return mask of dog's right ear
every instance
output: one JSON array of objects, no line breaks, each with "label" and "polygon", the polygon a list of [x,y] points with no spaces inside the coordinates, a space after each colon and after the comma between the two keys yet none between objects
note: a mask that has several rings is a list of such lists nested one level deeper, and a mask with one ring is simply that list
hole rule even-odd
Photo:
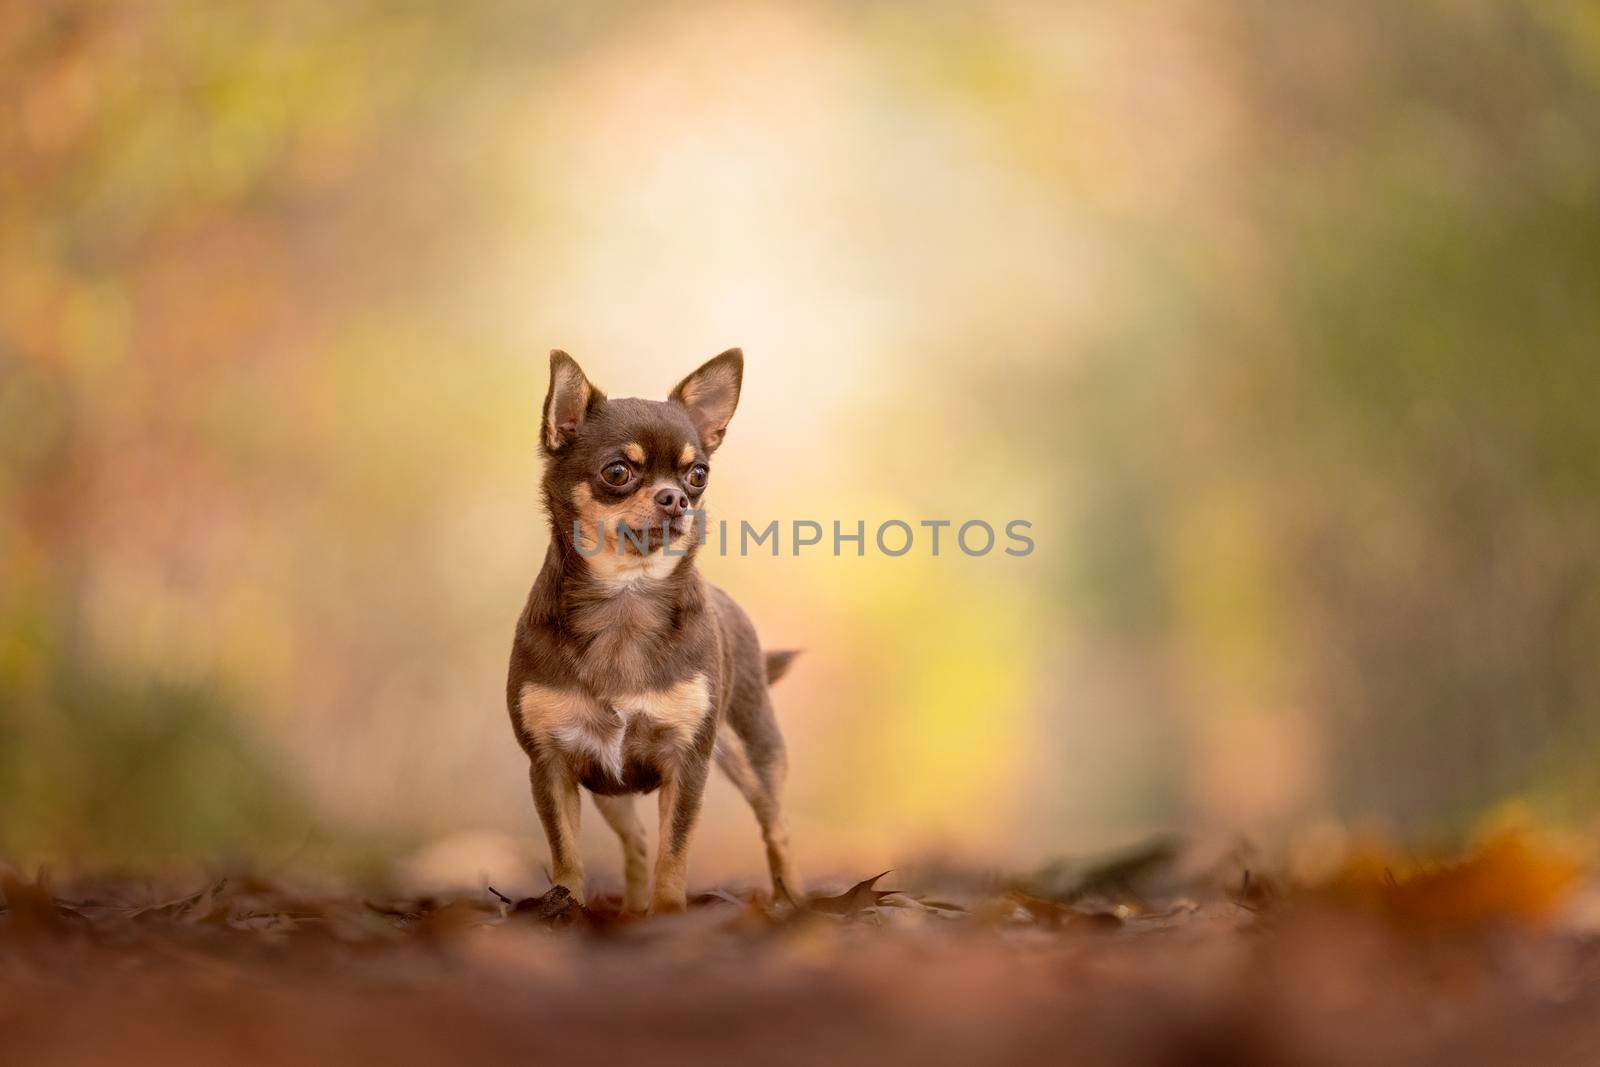
[{"label": "dog's right ear", "polygon": [[572,441],[583,421],[597,410],[605,401],[605,395],[591,384],[575,360],[563,350],[555,349],[550,352],[550,385],[543,409],[541,443],[546,453],[555,454]]}]

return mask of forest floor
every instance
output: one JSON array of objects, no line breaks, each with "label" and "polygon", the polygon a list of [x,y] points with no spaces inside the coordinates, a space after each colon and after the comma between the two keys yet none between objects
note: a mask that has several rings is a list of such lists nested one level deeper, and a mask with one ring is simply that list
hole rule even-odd
[{"label": "forest floor", "polygon": [[1321,884],[1290,889],[1251,873],[1181,884],[1145,878],[1149,855],[1070,877],[1010,881],[925,872],[903,884],[891,874],[793,908],[755,890],[702,892],[683,914],[629,919],[606,897],[581,907],[561,890],[515,902],[492,891],[443,899],[308,891],[238,874],[181,892],[133,879],[50,881],[7,874],[0,920],[0,1063],[38,1065],[105,1063],[626,1063],[633,1062],[1170,1064],[1600,1064],[1600,932],[1587,917],[1600,897],[1580,868],[1510,838],[1455,861],[1397,868],[1378,857],[1349,862]]}]

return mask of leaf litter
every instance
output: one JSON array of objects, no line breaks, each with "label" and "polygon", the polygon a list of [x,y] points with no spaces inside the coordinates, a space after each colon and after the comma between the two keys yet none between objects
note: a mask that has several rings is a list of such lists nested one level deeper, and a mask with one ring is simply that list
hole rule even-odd
[{"label": "leaf litter", "polygon": [[794,904],[758,888],[706,887],[681,914],[635,917],[611,894],[580,902],[562,887],[521,899],[486,885],[482,893],[439,896],[294,885],[240,871],[187,886],[4,871],[0,879],[0,1053],[14,1063],[195,1062],[264,1063],[382,1059],[392,1064],[627,1059],[679,1062],[744,1059],[766,1063],[1229,1063],[1394,1064],[1583,1063],[1600,1042],[1600,936],[1593,869],[1525,835],[1501,834],[1465,855],[1419,859],[1389,848],[1353,848],[1343,864],[1312,884],[1238,859],[1196,875],[1178,873],[1183,847],[1167,839],[1113,861],[1061,862],[1013,878],[940,864],[881,873]]}]

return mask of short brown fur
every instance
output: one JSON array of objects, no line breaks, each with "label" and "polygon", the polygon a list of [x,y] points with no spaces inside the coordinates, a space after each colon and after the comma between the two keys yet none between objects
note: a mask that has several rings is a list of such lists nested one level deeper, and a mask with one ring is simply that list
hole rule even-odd
[{"label": "short brown fur", "polygon": [[[685,904],[687,856],[711,763],[715,759],[753,807],[765,841],[775,895],[792,898],[800,892],[779,802],[787,761],[767,685],[787,668],[794,652],[762,653],[752,622],[726,593],[702,579],[694,565],[695,531],[711,455],[721,443],[742,387],[743,353],[732,348],[681,381],[666,402],[606,398],[565,352],[553,352],[540,436],[545,462],[542,491],[553,534],[545,561],[516,626],[506,693],[514,733],[528,756],[534,803],[550,845],[553,880],[582,898],[583,865],[576,846],[580,788],[588,790],[623,844],[626,905],[632,910],[681,908]],[[645,837],[631,795],[658,790],[660,834],[653,892],[646,884]]]}]

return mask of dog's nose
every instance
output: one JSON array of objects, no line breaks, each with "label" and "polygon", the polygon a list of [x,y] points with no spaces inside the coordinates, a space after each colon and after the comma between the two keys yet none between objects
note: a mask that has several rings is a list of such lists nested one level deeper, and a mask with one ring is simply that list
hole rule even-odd
[{"label": "dog's nose", "polygon": [[663,509],[674,514],[681,514],[688,509],[688,500],[686,494],[671,487],[667,487],[660,490],[655,496],[655,502]]}]

